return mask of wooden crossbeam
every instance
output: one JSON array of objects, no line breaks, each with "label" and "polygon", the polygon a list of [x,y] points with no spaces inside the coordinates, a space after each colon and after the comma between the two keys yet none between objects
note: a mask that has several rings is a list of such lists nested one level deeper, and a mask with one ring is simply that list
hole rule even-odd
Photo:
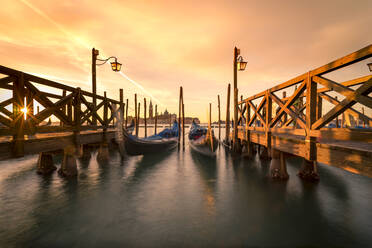
[{"label": "wooden crossbeam", "polygon": [[[88,101],[88,104],[90,104],[91,108],[86,107],[88,108],[83,112],[82,117],[83,117],[81,121],[81,123],[83,123],[88,120],[89,120],[89,119],[93,114],[94,113],[90,110],[93,109],[93,105],[90,103]],[[103,100],[101,103],[96,106],[96,111],[100,109],[104,104]],[[85,105],[86,105],[84,101],[85,100],[82,100]]]},{"label": "wooden crossbeam", "polygon": [[99,105],[98,104],[96,109],[94,109],[94,108],[85,98],[82,94],[81,97],[81,99],[82,101],[91,112],[92,115],[103,125],[104,125],[104,121],[101,118],[97,113],[96,111],[98,111],[100,107],[104,105],[104,101],[102,101]]},{"label": "wooden crossbeam", "polygon": [[342,101],[331,110],[325,115],[321,118],[316,121],[312,126],[312,129],[316,130],[319,129],[324,126],[336,117],[347,109],[354,105],[357,102],[356,97],[358,95],[369,94],[372,90],[372,79],[370,79],[364,84],[357,89],[357,90],[353,91],[353,94],[348,94],[344,100]]},{"label": "wooden crossbeam", "polygon": [[[69,124],[69,120],[65,113],[62,112],[60,108],[68,102],[68,100],[72,97],[73,93],[55,103],[51,101],[44,95],[33,85],[29,82],[25,80],[25,86],[29,89],[34,93],[34,99],[35,99],[47,109],[44,113],[50,113],[46,111],[50,111],[52,113],[59,119],[63,122],[67,124]],[[41,121],[37,119],[37,123],[40,123],[43,119]],[[37,118],[38,114],[34,117]]]},{"label": "wooden crossbeam", "polygon": [[[301,117],[302,118],[306,116],[301,112],[305,109],[306,109],[306,105],[303,106],[299,109],[298,110],[295,106],[291,106],[291,108],[294,108],[297,114],[298,113]],[[289,118],[284,124],[283,126],[286,127],[290,125],[294,120],[293,118]]]},{"label": "wooden crossbeam", "polygon": [[369,107],[370,108],[372,108],[372,100],[370,97],[361,95],[362,94],[355,94],[355,91],[349,88],[331,80],[323,77],[318,76],[314,76],[313,81],[317,83],[321,84],[328,88],[333,90],[347,97],[355,98],[355,102],[356,101]]},{"label": "wooden crossbeam", "polygon": [[5,108],[1,106],[0,108],[0,112],[1,112],[6,115],[10,118],[12,118],[12,113],[8,110]]},{"label": "wooden crossbeam", "polygon": [[[372,119],[356,110],[351,107],[350,108],[345,110],[345,113],[347,113],[355,117],[356,118],[362,119],[363,121],[368,122],[371,127],[372,125]],[[337,99],[330,96],[324,93],[320,93],[319,96],[324,99],[333,104],[336,105],[340,103]]]},{"label": "wooden crossbeam", "polygon": [[9,98],[11,99],[8,99],[2,102],[0,102],[0,106],[2,107],[6,107],[8,105],[13,103],[14,102],[13,98]]},{"label": "wooden crossbeam", "polygon": [[265,125],[265,121],[261,114],[259,112],[264,105],[266,101],[266,98],[264,97],[259,105],[257,109],[256,108],[253,103],[249,100],[247,102],[251,107],[253,109],[254,113],[251,120],[249,121],[248,125],[250,126],[256,118],[257,116],[262,121],[263,125]]},{"label": "wooden crossbeam", "polygon": [[[306,81],[304,81],[297,89],[289,99],[285,102],[276,116],[272,120],[270,123],[270,127],[273,127],[277,121],[279,121],[282,116],[285,112],[290,115],[291,115],[290,112],[294,112],[289,109],[289,108],[298,98],[304,91],[306,88]],[[302,121],[303,123],[299,125],[305,124],[304,123],[302,119]],[[282,103],[281,100],[280,102]],[[301,120],[299,121],[301,122]],[[293,116],[292,117],[293,119]]]},{"label": "wooden crossbeam", "polygon": [[44,110],[37,114],[33,116],[31,116],[31,119],[26,120],[27,125],[28,124],[32,124],[30,123],[31,121],[33,125],[37,125],[38,124],[48,117],[53,114],[57,116],[61,121],[68,125],[72,125],[68,118],[60,109],[70,101],[74,95],[74,93],[72,93],[56,102],[55,104],[51,103],[46,103],[45,105],[40,101],[44,101],[38,97],[37,94],[34,95],[35,99],[40,103],[46,107]]},{"label": "wooden crossbeam", "polygon": [[[273,93],[269,92],[269,94],[270,98],[274,100],[281,108],[282,109],[289,115],[294,119],[298,120],[299,125],[303,128],[305,129],[306,128],[305,121],[300,117],[300,113],[296,113],[290,108],[285,107],[285,104]],[[272,127],[274,126],[276,122],[271,122],[270,125],[270,127]],[[276,119],[279,120],[280,118]],[[277,117],[279,115],[278,113]]]},{"label": "wooden crossbeam", "polygon": [[244,114],[246,110],[246,104],[245,104],[242,110],[239,108],[238,109],[239,118],[238,119],[238,124],[243,118],[244,123],[245,121],[245,119]]},{"label": "wooden crossbeam", "polygon": [[8,77],[1,78],[0,81],[0,88],[2,88],[10,85],[8,85],[11,81],[12,83],[15,79],[15,78],[11,76],[6,76]]}]

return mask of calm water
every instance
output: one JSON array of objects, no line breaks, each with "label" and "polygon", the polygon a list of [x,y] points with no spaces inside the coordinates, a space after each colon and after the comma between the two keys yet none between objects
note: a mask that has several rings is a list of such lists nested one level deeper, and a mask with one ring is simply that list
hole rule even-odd
[{"label": "calm water", "polygon": [[[129,157],[121,160],[119,155],[113,150],[109,164],[98,164],[94,153],[89,161],[78,161],[79,174],[76,179],[68,180],[62,178],[56,173],[48,177],[42,177],[36,174],[37,155],[16,160],[0,162],[0,247],[125,247],[157,246],[166,247],[173,246],[198,247],[221,246],[292,246],[296,245],[368,247],[372,245],[372,179],[348,173],[333,167],[320,166],[321,182],[313,184],[301,181],[296,175],[300,165],[300,160],[293,158],[288,160],[288,171],[291,178],[286,182],[275,182],[267,178],[269,162],[262,162],[257,158],[250,160],[239,158],[233,158],[222,149],[218,150],[217,159],[213,160],[192,153],[186,145],[185,151],[175,151],[149,156]],[[56,164],[59,168],[62,159],[57,159]]]}]

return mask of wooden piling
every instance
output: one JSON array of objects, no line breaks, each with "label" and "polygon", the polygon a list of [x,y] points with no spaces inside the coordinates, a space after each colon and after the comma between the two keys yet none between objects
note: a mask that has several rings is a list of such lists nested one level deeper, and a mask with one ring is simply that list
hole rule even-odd
[{"label": "wooden piling", "polygon": [[184,117],[185,119],[184,112],[184,107],[183,98],[182,100],[182,138],[183,148],[185,148],[185,126]]},{"label": "wooden piling", "polygon": [[[65,104],[62,108],[62,111],[65,115],[66,113],[66,106]],[[66,90],[63,90],[62,97],[62,98],[66,97]],[[60,126],[64,126],[64,124],[62,120],[60,120]]]},{"label": "wooden piling", "polygon": [[119,93],[120,105],[121,118],[123,117],[124,113],[124,102],[123,93],[123,89],[119,89]]},{"label": "wooden piling", "polygon": [[180,87],[179,100],[179,113],[178,118],[179,116],[178,121],[179,131],[178,140],[180,146],[181,132],[181,113],[182,109],[181,111],[182,105],[182,86]]},{"label": "wooden piling", "polygon": [[225,138],[225,143],[228,144],[229,144],[230,128],[230,96],[231,86],[232,85],[228,84],[227,95],[227,99],[226,114],[226,118],[225,127],[226,131]]},{"label": "wooden piling", "polygon": [[[339,128],[339,119],[337,114],[336,119],[336,128]],[[335,97],[336,101],[338,101],[338,97],[336,95]]]},{"label": "wooden piling", "polygon": [[157,103],[155,106],[155,130],[154,131],[156,136],[157,132]]},{"label": "wooden piling", "polygon": [[138,107],[137,122],[137,128],[136,126],[137,130],[137,137],[139,132],[140,118],[140,102],[138,102]]},{"label": "wooden piling", "polygon": [[126,106],[125,121],[125,128],[127,128],[128,114],[128,110],[129,104],[128,103],[128,99],[126,99]]},{"label": "wooden piling", "polygon": [[138,120],[137,115],[138,114],[137,109],[137,94],[133,95],[135,96],[135,100],[134,98],[135,104],[135,112],[134,121],[135,127],[134,125],[135,132],[135,134],[138,138],[138,131],[137,127],[138,123],[137,124]]},{"label": "wooden piling", "polygon": [[[363,120],[363,128],[365,128],[365,118],[363,118],[362,122]],[[362,107],[362,113],[364,117],[364,107]],[[357,121],[359,122],[359,120]],[[359,124],[360,123],[358,123],[358,124]]]},{"label": "wooden piling", "polygon": [[146,114],[147,110],[146,107],[147,109],[146,98],[144,98],[144,120],[145,132],[144,130],[145,134],[145,139],[147,136],[147,123]]},{"label": "wooden piling", "polygon": [[233,150],[236,152],[238,152],[238,139],[237,135],[238,119],[237,112],[238,114],[238,106],[237,102],[238,98],[238,87],[237,89],[234,85],[234,118],[233,135]]},{"label": "wooden piling", "polygon": [[219,136],[219,142],[221,139],[221,125],[220,121],[221,123],[220,116],[220,97],[218,94],[218,124],[219,134],[218,138]]}]

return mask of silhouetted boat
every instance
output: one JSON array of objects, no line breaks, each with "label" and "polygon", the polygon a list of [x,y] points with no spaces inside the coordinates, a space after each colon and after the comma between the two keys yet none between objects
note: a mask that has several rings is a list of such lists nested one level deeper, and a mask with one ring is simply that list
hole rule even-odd
[{"label": "silhouetted boat", "polygon": [[150,153],[162,152],[173,148],[177,146],[178,142],[179,127],[177,122],[175,121],[172,128],[170,129],[167,128],[158,134],[145,138],[139,138],[129,133],[125,130],[123,131],[125,148],[127,155],[142,155]]},{"label": "silhouetted boat", "polygon": [[189,142],[191,149],[201,154],[206,156],[213,157],[216,155],[215,152],[218,146],[218,140],[215,138],[213,130],[208,128],[202,127],[194,122],[193,122],[189,132]]},{"label": "silhouetted boat", "polygon": [[134,121],[132,118],[131,124],[128,126],[127,126],[126,130],[128,133],[132,133],[134,129],[135,125]]}]

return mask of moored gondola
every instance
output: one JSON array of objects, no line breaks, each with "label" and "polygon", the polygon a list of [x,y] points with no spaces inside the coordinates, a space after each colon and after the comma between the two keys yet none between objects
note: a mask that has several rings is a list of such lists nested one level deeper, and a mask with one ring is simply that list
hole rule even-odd
[{"label": "moored gondola", "polygon": [[124,138],[125,150],[128,155],[145,155],[143,154],[162,152],[176,147],[178,143],[179,127],[178,123],[175,121],[172,128],[170,129],[167,128],[158,134],[145,138],[139,138],[129,133],[125,129],[123,132]]},{"label": "moored gondola", "polygon": [[215,138],[213,130],[209,127],[209,128],[202,127],[194,122],[193,121],[191,128],[189,132],[189,144],[192,150],[206,156],[211,157],[212,157],[216,156],[215,150],[216,152],[218,145],[218,140]]}]

